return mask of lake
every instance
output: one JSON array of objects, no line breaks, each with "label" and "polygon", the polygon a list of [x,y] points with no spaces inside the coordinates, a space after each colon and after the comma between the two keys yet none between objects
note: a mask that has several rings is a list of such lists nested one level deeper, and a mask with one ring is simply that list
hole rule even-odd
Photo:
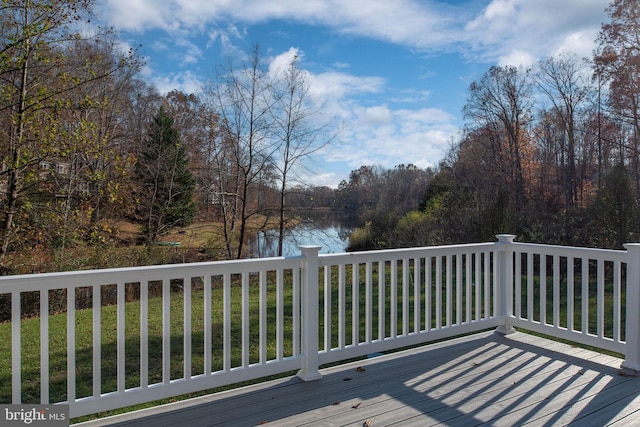
[{"label": "lake", "polygon": [[[283,256],[295,256],[301,254],[297,246],[304,245],[317,245],[322,247],[319,253],[344,253],[349,244],[349,236],[354,228],[354,221],[336,216],[317,217],[308,217],[295,226],[285,231],[285,237],[283,243]],[[278,238],[278,230],[266,230],[258,234],[253,245],[253,256],[258,257],[270,257],[277,256]]]}]

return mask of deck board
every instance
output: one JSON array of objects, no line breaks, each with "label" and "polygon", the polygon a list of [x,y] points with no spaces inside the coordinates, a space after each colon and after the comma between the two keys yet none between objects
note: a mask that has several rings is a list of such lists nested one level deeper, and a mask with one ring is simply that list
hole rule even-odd
[{"label": "deck board", "polygon": [[124,427],[189,425],[194,426],[246,426],[257,425],[300,426],[362,426],[366,419],[372,420],[374,426],[400,425],[404,426],[541,425],[640,425],[640,378],[619,375],[620,359],[577,347],[521,333],[505,336],[490,332],[486,332],[325,369],[322,380],[306,383],[296,378],[282,379],[153,408],[79,424],[83,427],[114,426]]}]

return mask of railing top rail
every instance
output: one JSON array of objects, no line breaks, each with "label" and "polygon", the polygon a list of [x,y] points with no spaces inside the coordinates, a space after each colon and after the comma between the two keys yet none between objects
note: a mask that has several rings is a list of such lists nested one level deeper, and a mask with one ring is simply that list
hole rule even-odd
[{"label": "railing top rail", "polygon": [[[82,286],[115,284],[120,282],[133,283],[141,281],[158,281],[169,278],[195,277],[213,275],[248,273],[301,267],[304,256],[243,259],[183,264],[174,264],[121,268],[33,274],[0,277],[0,293],[6,293],[17,290],[28,291],[61,288],[71,286]],[[331,265],[343,263],[359,263],[396,260],[425,257],[454,255],[495,250],[497,242],[483,242],[477,243],[392,249],[332,254],[319,254],[320,265]],[[523,252],[536,252],[552,255],[582,257],[620,261],[625,262],[628,251],[516,242],[511,243],[513,250]]]},{"label": "railing top rail", "polygon": [[627,251],[623,250],[604,249],[594,248],[578,247],[555,245],[530,243],[514,242],[513,247],[514,250],[522,252],[538,252],[551,255],[568,256],[580,256],[594,259],[605,258],[613,260],[617,260],[624,261],[627,255]]},{"label": "railing top rail", "polygon": [[321,263],[330,265],[331,264],[343,262],[363,262],[383,260],[397,260],[411,258],[418,258],[428,256],[440,256],[462,254],[480,251],[492,250],[495,246],[495,242],[485,242],[483,243],[461,244],[454,245],[432,246],[412,248],[405,248],[344,253],[328,254],[319,254]]},{"label": "railing top rail", "polygon": [[141,281],[158,281],[166,279],[188,278],[211,275],[235,274],[296,268],[300,267],[303,256],[281,257],[248,259],[179,264],[172,264],[105,269],[31,274],[0,277],[0,293],[7,293],[15,290],[28,291],[63,288],[70,286],[83,286],[116,284],[120,282],[133,283]]}]

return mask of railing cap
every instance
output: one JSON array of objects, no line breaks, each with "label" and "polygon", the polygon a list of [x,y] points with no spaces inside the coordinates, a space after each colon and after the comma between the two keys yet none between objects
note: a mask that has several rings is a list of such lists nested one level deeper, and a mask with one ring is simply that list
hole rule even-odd
[{"label": "railing cap", "polygon": [[298,247],[301,252],[306,256],[313,255],[317,255],[322,248],[322,246],[314,245],[299,245]]},{"label": "railing cap", "polygon": [[516,236],[512,234],[500,234],[496,235],[496,239],[497,238],[499,242],[504,243],[513,243],[514,240]]},{"label": "railing cap", "polygon": [[623,246],[629,251],[639,251],[640,249],[640,243],[625,243]]}]

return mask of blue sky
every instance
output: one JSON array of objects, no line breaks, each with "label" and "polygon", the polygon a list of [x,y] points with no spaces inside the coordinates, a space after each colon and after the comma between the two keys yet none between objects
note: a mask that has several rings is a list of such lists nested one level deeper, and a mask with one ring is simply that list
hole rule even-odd
[{"label": "blue sky", "polygon": [[324,105],[324,112],[343,125],[338,140],[316,157],[303,178],[309,184],[335,186],[361,165],[378,165],[387,168],[410,163],[421,167],[436,166],[459,135],[463,123],[460,111],[466,100],[466,88],[492,65],[532,66],[542,58],[568,50],[589,58],[601,23],[607,21],[605,10],[610,0],[334,0],[97,0],[96,12],[101,20],[119,30],[123,47],[142,45],[139,51],[146,60],[143,76],[163,93],[175,89],[198,94],[204,83],[214,78],[216,67],[230,56],[243,55],[257,42],[273,63],[288,61],[298,54],[298,66],[308,72],[312,96]]}]

